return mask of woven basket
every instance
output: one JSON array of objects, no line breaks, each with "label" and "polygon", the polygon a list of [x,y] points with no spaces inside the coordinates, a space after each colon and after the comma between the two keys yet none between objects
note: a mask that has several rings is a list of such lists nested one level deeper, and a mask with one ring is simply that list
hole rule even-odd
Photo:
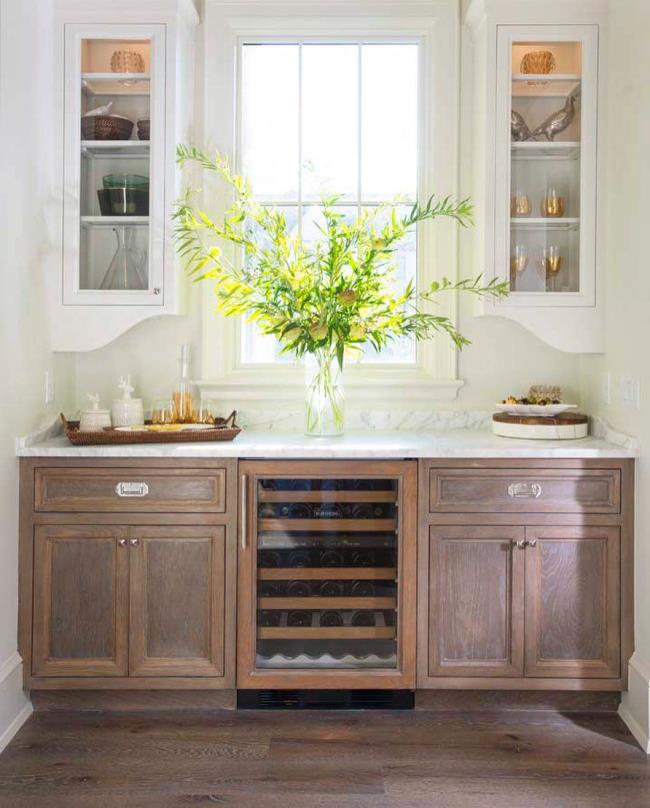
[{"label": "woven basket", "polygon": [[93,115],[81,117],[81,135],[84,140],[129,140],[134,125],[132,121],[118,116],[100,115]]},{"label": "woven basket", "polygon": [[157,444],[232,441],[241,432],[241,428],[236,425],[236,410],[226,419],[216,417],[214,426],[199,430],[184,431],[163,433],[119,431],[113,428],[105,428],[101,431],[93,432],[80,432],[78,421],[69,421],[61,414],[61,418],[66,436],[72,444],[77,446],[112,445]]},{"label": "woven basket", "polygon": [[543,50],[541,51],[532,51],[525,54],[521,60],[520,69],[523,74],[532,74],[543,75],[548,74],[554,71],[556,67],[555,59],[552,52]]}]

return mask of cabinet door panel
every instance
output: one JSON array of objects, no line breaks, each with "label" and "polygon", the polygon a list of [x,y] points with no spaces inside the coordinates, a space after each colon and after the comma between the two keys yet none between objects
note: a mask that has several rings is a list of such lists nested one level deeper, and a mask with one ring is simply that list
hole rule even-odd
[{"label": "cabinet door panel", "polygon": [[128,553],[126,545],[126,529],[113,527],[93,527],[44,526],[35,528],[33,674],[44,676],[109,676],[125,675],[127,671],[127,609]]},{"label": "cabinet door panel", "polygon": [[526,552],[526,674],[535,676],[580,677],[617,677],[620,672],[620,584],[619,527],[536,527],[526,529],[528,544]]},{"label": "cabinet door panel", "polygon": [[452,527],[430,527],[427,562],[429,594],[428,613],[420,617],[428,620],[428,676],[506,676],[521,675],[523,668],[523,575],[524,552],[515,542],[523,540],[524,532],[522,527],[482,527],[478,526]]},{"label": "cabinet door panel", "polygon": [[136,676],[223,676],[225,643],[225,588],[226,550],[225,527],[147,527],[132,529],[131,559],[131,589],[130,674]]}]

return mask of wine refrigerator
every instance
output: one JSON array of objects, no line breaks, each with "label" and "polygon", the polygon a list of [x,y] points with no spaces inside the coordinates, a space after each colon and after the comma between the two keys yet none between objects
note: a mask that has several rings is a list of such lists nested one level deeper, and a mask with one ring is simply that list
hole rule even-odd
[{"label": "wine refrigerator", "polygon": [[240,463],[240,500],[238,601],[238,688],[378,688],[405,689],[415,687],[415,621],[416,463],[411,461],[383,461],[379,465],[369,461],[248,461]]}]

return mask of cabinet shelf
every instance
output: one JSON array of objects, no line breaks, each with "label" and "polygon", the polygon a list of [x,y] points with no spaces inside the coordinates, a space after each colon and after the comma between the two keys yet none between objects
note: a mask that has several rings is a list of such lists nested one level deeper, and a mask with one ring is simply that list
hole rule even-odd
[{"label": "cabinet shelf", "polygon": [[580,218],[565,217],[552,219],[543,217],[530,218],[532,217],[520,218],[515,217],[510,219],[511,227],[515,228],[530,230],[578,230],[580,223]]},{"label": "cabinet shelf", "polygon": [[512,96],[517,97],[565,97],[571,94],[577,94],[580,90],[582,80],[580,74],[512,74]]},{"label": "cabinet shelf", "polygon": [[150,149],[150,145],[149,141],[132,140],[109,140],[105,141],[97,140],[81,140],[81,151],[82,155],[92,157],[102,157],[109,158],[116,157],[123,158],[148,156]]},{"label": "cabinet shelf", "polygon": [[563,142],[559,141],[551,142],[527,141],[525,142],[512,142],[511,147],[512,157],[516,160],[575,160],[579,158],[580,154],[580,141],[567,141]]},{"label": "cabinet shelf", "polygon": [[319,567],[317,568],[258,568],[257,575],[258,580],[396,580],[397,570],[393,567]]},{"label": "cabinet shelf", "polygon": [[[109,73],[82,73],[81,78],[82,93],[88,97],[109,95],[118,96],[150,96],[151,75],[147,73]],[[123,84],[130,81],[128,85]]]},{"label": "cabinet shelf", "polygon": [[117,226],[132,227],[136,227],[149,226],[149,216],[81,216],[81,221],[82,227],[113,227]]}]

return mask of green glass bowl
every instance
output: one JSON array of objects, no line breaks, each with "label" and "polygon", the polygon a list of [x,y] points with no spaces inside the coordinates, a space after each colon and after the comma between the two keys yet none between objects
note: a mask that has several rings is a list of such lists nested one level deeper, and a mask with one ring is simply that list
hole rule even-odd
[{"label": "green glass bowl", "polygon": [[141,175],[127,174],[111,174],[103,177],[103,185],[105,189],[118,188],[127,188],[141,190],[147,190],[149,186],[149,178]]}]

